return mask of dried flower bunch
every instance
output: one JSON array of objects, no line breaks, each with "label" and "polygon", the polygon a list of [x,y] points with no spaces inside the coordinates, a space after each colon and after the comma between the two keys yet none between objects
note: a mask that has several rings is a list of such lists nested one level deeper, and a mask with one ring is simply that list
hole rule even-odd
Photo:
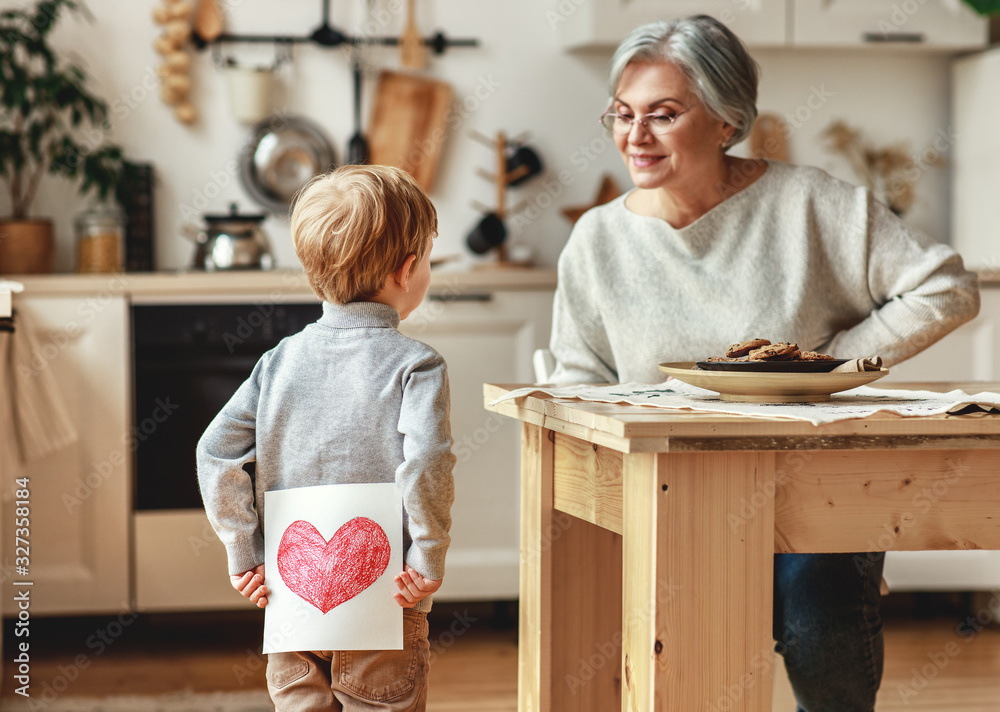
[{"label": "dried flower bunch", "polygon": [[825,129],[823,135],[831,152],[843,156],[849,163],[856,175],[873,194],[896,214],[902,216],[911,208],[915,199],[915,186],[923,172],[929,167],[945,165],[945,158],[939,152],[926,152],[918,163],[910,154],[905,143],[899,143],[880,148],[875,147],[866,141],[859,130],[852,127],[842,120],[836,120]]}]

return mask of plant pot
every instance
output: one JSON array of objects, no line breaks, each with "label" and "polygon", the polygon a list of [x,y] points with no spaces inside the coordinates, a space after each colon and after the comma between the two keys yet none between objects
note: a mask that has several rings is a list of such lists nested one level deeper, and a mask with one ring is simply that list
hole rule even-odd
[{"label": "plant pot", "polygon": [[52,220],[44,219],[32,219],[28,220],[0,220],[0,274],[6,275],[48,273],[52,271],[54,252],[54,236]]}]

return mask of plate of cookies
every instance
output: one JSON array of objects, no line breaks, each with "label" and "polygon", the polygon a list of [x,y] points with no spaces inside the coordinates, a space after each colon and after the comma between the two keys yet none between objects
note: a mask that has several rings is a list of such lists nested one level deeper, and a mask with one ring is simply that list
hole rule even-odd
[{"label": "plate of cookies", "polygon": [[757,338],[730,345],[723,356],[712,356],[696,363],[701,370],[724,371],[777,372],[793,373],[828,372],[847,361],[847,359],[837,359],[830,355],[806,350],[800,350],[797,344],[792,342],[780,342],[774,343],[764,338]]},{"label": "plate of cookies", "polygon": [[704,361],[665,363],[658,364],[660,371],[691,385],[717,392],[721,400],[733,402],[786,403],[828,401],[833,393],[849,390],[884,377],[890,371],[877,363],[872,370],[833,370],[851,360],[836,359],[827,355],[801,351],[794,343],[780,342],[773,344],[762,338],[732,345],[723,357],[708,357]]}]

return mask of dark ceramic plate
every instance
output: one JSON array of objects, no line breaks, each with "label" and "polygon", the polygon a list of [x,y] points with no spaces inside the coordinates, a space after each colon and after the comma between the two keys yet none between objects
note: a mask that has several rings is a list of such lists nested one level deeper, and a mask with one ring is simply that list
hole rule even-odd
[{"label": "dark ceramic plate", "polygon": [[847,359],[837,359],[822,361],[739,361],[731,362],[701,361],[696,363],[699,369],[711,371],[727,371],[750,372],[787,373],[815,373],[828,372],[847,361]]}]

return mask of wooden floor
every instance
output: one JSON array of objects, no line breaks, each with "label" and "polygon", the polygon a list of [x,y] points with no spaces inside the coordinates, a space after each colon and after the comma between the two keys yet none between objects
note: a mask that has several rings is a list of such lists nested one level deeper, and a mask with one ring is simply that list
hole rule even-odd
[{"label": "wooden floor", "polygon": [[[263,658],[257,653],[262,635],[261,617],[253,613],[144,616],[124,627],[110,625],[114,618],[36,619],[31,622],[31,671],[33,696],[40,696],[47,686],[67,696],[99,696],[111,694],[159,694],[187,689],[202,691],[264,689]],[[886,612],[886,668],[876,712],[1000,712],[1000,627],[991,619],[999,613],[982,604],[976,609],[989,624],[977,631],[980,622],[964,620],[973,610],[932,611],[933,618],[916,617],[908,612]],[[432,668],[428,712],[513,712],[516,708],[517,659],[515,613],[510,607],[495,608],[482,604],[455,605],[438,603],[431,619]],[[13,656],[18,640],[7,620],[3,653],[3,701],[13,694]],[[779,657],[775,663],[775,712],[794,712],[794,703]]]}]

